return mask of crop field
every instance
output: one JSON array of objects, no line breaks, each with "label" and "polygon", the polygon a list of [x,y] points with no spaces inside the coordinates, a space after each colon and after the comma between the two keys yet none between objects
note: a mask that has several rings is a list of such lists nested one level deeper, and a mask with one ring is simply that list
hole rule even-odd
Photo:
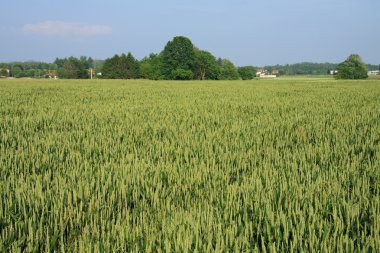
[{"label": "crop field", "polygon": [[72,80],[0,80],[0,252],[380,252],[380,80],[354,81],[339,81],[331,79],[285,78],[274,80],[231,81],[172,81]]}]

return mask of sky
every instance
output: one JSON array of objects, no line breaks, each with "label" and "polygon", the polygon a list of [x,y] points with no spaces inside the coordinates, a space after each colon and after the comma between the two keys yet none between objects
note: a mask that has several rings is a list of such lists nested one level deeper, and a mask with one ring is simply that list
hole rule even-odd
[{"label": "sky", "polygon": [[380,0],[250,0],[84,0],[13,0],[3,2],[0,6],[0,62],[21,61],[41,61],[52,62],[57,57],[82,56],[90,56],[96,59],[105,59],[116,54],[131,52],[138,60],[152,53],[159,53],[170,39],[179,35],[188,37],[196,47],[210,52],[217,57],[229,59],[238,66],[250,65],[258,66],[304,62],[327,62],[338,63],[343,61],[351,54],[358,53],[366,63],[380,64]]}]

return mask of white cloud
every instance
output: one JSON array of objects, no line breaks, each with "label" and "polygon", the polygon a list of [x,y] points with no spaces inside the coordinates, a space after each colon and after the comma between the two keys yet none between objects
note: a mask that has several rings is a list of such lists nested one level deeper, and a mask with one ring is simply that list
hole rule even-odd
[{"label": "white cloud", "polygon": [[60,36],[71,35],[87,36],[96,35],[107,34],[111,32],[112,30],[110,27],[102,25],[87,25],[83,24],[66,22],[58,21],[48,21],[40,23],[32,24],[27,24],[23,26],[22,31],[25,33],[39,34],[46,35],[56,35]]}]

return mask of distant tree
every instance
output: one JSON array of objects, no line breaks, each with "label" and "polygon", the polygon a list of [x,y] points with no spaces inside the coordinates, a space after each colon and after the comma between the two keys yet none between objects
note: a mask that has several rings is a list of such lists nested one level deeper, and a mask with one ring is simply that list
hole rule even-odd
[{"label": "distant tree", "polygon": [[55,63],[59,66],[60,66],[63,61],[63,65],[60,69],[59,67],[58,76],[61,78],[76,79],[84,79],[89,78],[88,71],[88,69],[87,58],[83,56],[79,58],[71,57],[63,59],[62,58],[62,62],[56,60]]},{"label": "distant tree", "polygon": [[180,79],[184,78],[183,74],[187,72],[186,76],[190,77],[188,70],[192,71],[194,63],[195,58],[194,47],[192,43],[188,38],[182,36],[178,36],[173,38],[173,40],[168,42],[161,54],[162,58],[161,72],[165,77],[167,79],[175,79],[180,78]]},{"label": "distant tree", "polygon": [[220,64],[221,70],[220,79],[225,80],[235,80],[239,79],[239,74],[237,70],[237,69],[232,62],[227,59],[222,59],[218,60],[219,64]]},{"label": "distant tree", "polygon": [[195,54],[194,67],[193,65],[194,73],[194,79],[203,80],[207,80],[209,79],[214,80],[218,79],[218,78],[220,74],[220,68],[217,62],[215,57],[209,52],[200,50],[196,48],[194,50]]},{"label": "distant tree", "polygon": [[140,62],[140,74],[142,78],[144,78],[154,80],[160,80],[165,79],[161,72],[162,59],[159,55],[151,53],[148,57],[143,58]]},{"label": "distant tree", "polygon": [[102,70],[102,74],[103,78],[114,79],[125,79],[138,78],[139,76],[139,64],[137,60],[135,59],[131,53],[128,53],[128,55],[123,54],[120,56],[116,55],[111,58],[106,59],[103,66]]},{"label": "distant tree", "polygon": [[23,71],[21,67],[19,66],[13,66],[11,70],[11,76],[14,77],[18,78],[23,77]]},{"label": "distant tree", "polygon": [[30,77],[35,77],[35,72],[37,72],[33,69],[30,69],[25,72],[25,76]]},{"label": "distant tree", "polygon": [[118,62],[116,63],[118,76],[117,78],[120,79],[131,79],[132,77],[132,75],[130,69],[130,64],[128,59],[126,55],[123,53],[120,57]]},{"label": "distant tree", "polygon": [[138,78],[140,77],[139,68],[139,63],[130,52],[127,55],[126,60],[128,72],[126,76],[128,78]]},{"label": "distant tree", "polygon": [[89,78],[89,71],[88,71],[90,67],[89,62],[89,58],[88,58],[85,56],[81,56],[79,59],[78,70],[78,78],[81,79],[85,79]]},{"label": "distant tree", "polygon": [[70,57],[70,58],[65,60],[63,66],[63,78],[74,79],[78,78],[78,68],[79,62],[74,57]]},{"label": "distant tree", "polygon": [[281,75],[326,75],[326,73],[329,73],[328,70],[335,70],[337,66],[337,64],[329,63],[318,63],[302,62],[304,63],[300,63],[283,65],[263,66],[265,67],[262,67],[270,72],[273,70],[277,70],[279,71]]},{"label": "distant tree", "polygon": [[238,68],[238,72],[240,76],[243,80],[248,80],[252,79],[256,76],[256,72],[257,72],[256,68],[252,66],[243,66]]},{"label": "distant tree", "polygon": [[368,78],[368,72],[367,67],[359,55],[355,54],[352,54],[343,62],[339,64],[337,68],[338,72],[336,75],[336,78],[341,79],[364,79]]},{"label": "distant tree", "polygon": [[[55,63],[58,67],[59,68],[63,68],[63,67],[65,60],[65,59],[56,58],[54,62],[54,65]],[[41,67],[38,68],[41,69]]]},{"label": "distant tree", "polygon": [[88,67],[93,69],[95,66],[95,62],[90,56],[87,60]]},{"label": "distant tree", "polygon": [[120,57],[116,54],[111,58],[107,58],[104,63],[102,70],[102,77],[104,78],[111,79],[115,79],[120,78],[120,73],[118,73],[118,62],[120,61]]}]

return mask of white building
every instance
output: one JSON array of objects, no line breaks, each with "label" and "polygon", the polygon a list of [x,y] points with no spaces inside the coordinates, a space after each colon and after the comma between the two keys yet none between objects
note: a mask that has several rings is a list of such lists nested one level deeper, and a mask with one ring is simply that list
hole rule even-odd
[{"label": "white building", "polygon": [[380,71],[378,70],[371,70],[373,71],[368,71],[368,75],[370,76],[371,75],[380,75]]}]

